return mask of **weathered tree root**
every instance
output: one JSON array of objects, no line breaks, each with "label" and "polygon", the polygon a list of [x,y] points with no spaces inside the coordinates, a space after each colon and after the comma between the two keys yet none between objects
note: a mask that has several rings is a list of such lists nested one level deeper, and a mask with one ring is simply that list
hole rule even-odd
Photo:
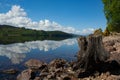
[{"label": "weathered tree root", "polygon": [[80,49],[79,53],[78,51],[78,57],[77,55],[78,61],[77,68],[78,66],[83,69],[85,70],[83,71],[86,71],[92,68],[95,68],[95,66],[102,62],[105,62],[109,57],[109,53],[104,49],[102,41],[102,36],[99,36],[91,35],[87,37],[82,37],[78,38],[78,42]]}]

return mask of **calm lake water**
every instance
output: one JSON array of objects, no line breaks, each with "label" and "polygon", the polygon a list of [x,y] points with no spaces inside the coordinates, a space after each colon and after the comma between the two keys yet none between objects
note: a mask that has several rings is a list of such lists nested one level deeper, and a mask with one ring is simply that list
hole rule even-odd
[{"label": "calm lake water", "polygon": [[[45,62],[49,63],[52,60],[58,58],[62,58],[68,60],[66,61],[71,61],[76,59],[75,55],[76,55],[79,49],[76,38],[72,38],[74,39],[69,39],[58,41],[49,40],[39,41],[33,41],[21,43],[17,43],[5,45],[2,45],[1,43],[0,48],[0,70],[4,70],[12,68],[19,70],[21,70],[25,69],[24,64],[24,62],[30,59],[38,59]],[[6,76],[0,73],[0,78],[4,76]]]}]

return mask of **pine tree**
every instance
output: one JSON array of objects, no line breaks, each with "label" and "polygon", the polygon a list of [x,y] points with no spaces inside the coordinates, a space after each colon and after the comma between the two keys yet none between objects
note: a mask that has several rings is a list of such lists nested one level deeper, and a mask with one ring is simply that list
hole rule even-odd
[{"label": "pine tree", "polygon": [[120,0],[102,0],[104,4],[104,11],[107,21],[107,27],[110,32],[120,32]]}]

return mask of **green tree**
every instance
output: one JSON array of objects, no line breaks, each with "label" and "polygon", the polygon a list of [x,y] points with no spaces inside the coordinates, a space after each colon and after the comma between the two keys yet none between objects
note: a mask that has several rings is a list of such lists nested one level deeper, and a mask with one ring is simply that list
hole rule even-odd
[{"label": "green tree", "polygon": [[110,32],[120,32],[120,0],[102,0],[104,4],[104,11],[107,21],[107,27]]}]

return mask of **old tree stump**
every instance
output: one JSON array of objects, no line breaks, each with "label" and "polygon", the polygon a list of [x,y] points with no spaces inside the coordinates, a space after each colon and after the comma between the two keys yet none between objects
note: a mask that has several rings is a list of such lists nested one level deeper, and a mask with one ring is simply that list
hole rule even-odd
[{"label": "old tree stump", "polygon": [[95,66],[98,65],[102,62],[105,62],[109,57],[109,55],[107,51],[106,52],[103,46],[102,40],[102,36],[98,35],[100,36],[92,35],[91,35],[87,37],[82,37],[78,38],[78,42],[80,49],[80,50],[78,53],[77,59],[78,58],[77,64],[78,62],[77,67],[78,67],[84,70],[85,71],[89,70],[89,69],[97,67]]}]

